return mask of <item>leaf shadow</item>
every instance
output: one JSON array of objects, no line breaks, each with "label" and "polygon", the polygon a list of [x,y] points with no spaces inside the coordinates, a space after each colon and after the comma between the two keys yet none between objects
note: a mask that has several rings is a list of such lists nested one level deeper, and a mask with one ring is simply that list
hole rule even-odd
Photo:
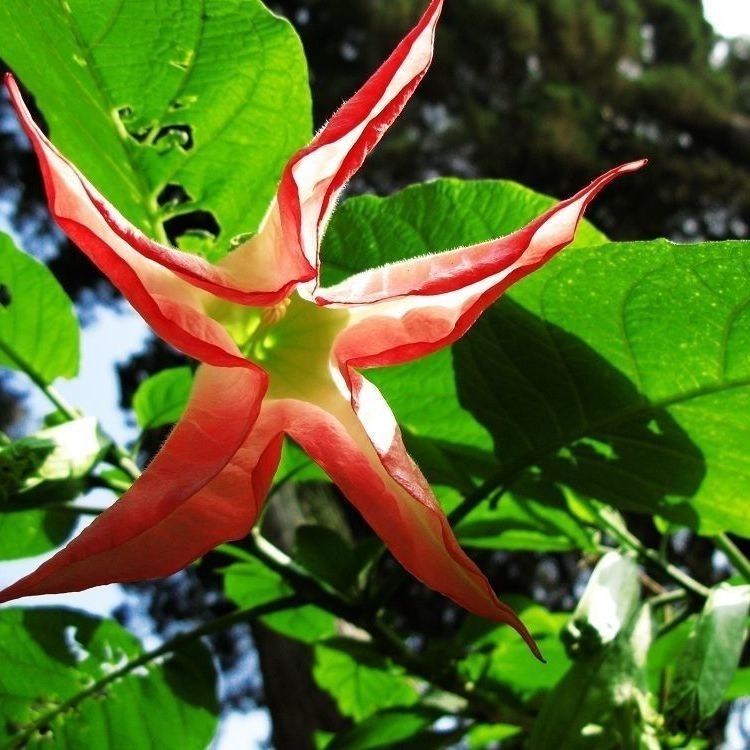
[{"label": "leaf shadow", "polygon": [[564,486],[623,510],[660,515],[675,522],[696,528],[698,517],[690,502],[706,477],[706,460],[701,450],[665,408],[652,404],[631,379],[578,337],[542,319],[506,297],[484,314],[469,333],[453,346],[453,364],[459,401],[490,434],[494,444],[495,466],[512,481],[514,492],[544,500],[544,488]]}]

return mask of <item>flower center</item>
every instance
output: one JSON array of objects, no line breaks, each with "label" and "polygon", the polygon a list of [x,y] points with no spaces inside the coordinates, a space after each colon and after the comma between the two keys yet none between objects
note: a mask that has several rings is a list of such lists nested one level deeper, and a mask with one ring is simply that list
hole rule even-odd
[{"label": "flower center", "polygon": [[270,331],[284,319],[291,304],[291,298],[289,297],[271,307],[262,309],[256,319],[257,323],[246,338],[244,342],[240,342],[240,347],[244,355],[256,361],[264,361],[268,356],[269,350],[276,344],[276,339]]},{"label": "flower center", "polygon": [[261,315],[261,326],[265,326],[269,327],[277,324],[284,318],[291,304],[291,297],[287,297],[276,305],[272,307],[264,309]]},{"label": "flower center", "polygon": [[270,308],[258,308],[243,306],[220,300],[212,302],[211,316],[223,325],[246,357],[262,366],[271,377],[270,392],[276,397],[303,397],[320,382],[329,382],[329,358],[334,339],[349,319],[349,311],[321,308],[295,294]]}]

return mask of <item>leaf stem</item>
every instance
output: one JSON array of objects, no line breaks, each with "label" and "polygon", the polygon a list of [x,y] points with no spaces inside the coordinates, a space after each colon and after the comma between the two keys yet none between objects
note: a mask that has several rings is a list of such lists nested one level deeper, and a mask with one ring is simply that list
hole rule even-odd
[{"label": "leaf stem", "polygon": [[322,607],[331,613],[368,633],[385,655],[408,672],[445,691],[463,698],[471,708],[475,715],[521,726],[529,727],[529,717],[525,715],[523,705],[511,695],[505,696],[485,692],[465,680],[453,665],[444,665],[424,660],[408,649],[399,636],[376,616],[350,601],[298,566],[288,556],[259,534],[253,534],[249,551],[269,568],[280,574],[297,595],[308,602]]},{"label": "leaf stem", "polygon": [[739,574],[748,582],[750,582],[750,561],[733,541],[729,537],[725,532],[713,537],[713,541],[717,548],[725,554]]},{"label": "leaf stem", "polygon": [[3,746],[2,750],[10,750],[21,747],[38,731],[48,726],[57,716],[73,709],[85,700],[100,693],[110,684],[126,676],[140,667],[147,665],[163,656],[169,655],[183,647],[203,637],[228,628],[239,623],[298,606],[300,602],[298,596],[289,596],[274,601],[234,612],[212,620],[186,633],[179,634],[153,650],[145,652],[136,658],[127,662],[121,667],[105,675],[84,690],[72,696],[62,703],[39,717],[24,727],[23,731],[10,738],[9,742]]},{"label": "leaf stem", "polygon": [[658,552],[647,547],[634,535],[627,528],[616,513],[610,510],[584,498],[577,498],[597,520],[600,526],[612,535],[622,545],[635,552],[638,556],[659,568],[666,574],[686,589],[698,596],[705,598],[709,595],[710,590],[674,565],[665,560]]}]

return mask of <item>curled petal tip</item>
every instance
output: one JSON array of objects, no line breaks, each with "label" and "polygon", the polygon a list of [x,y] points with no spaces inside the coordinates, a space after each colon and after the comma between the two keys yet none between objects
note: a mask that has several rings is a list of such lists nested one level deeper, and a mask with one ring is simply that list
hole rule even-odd
[{"label": "curled petal tip", "polygon": [[644,158],[623,164],[620,170],[622,171],[633,172],[641,169],[646,166],[649,162],[649,158]]}]

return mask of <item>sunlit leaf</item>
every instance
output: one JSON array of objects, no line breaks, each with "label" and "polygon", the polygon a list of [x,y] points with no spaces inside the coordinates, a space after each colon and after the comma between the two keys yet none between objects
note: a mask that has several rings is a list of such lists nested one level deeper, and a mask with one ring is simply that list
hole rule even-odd
[{"label": "sunlit leaf", "polygon": [[138,424],[142,430],[151,429],[178,422],[184,412],[188,401],[193,380],[192,372],[189,367],[177,367],[161,371],[140,383],[133,397],[133,407]]},{"label": "sunlit leaf", "polygon": [[8,512],[0,512],[0,560],[14,560],[39,555],[59,546],[69,538],[77,524],[78,516],[73,512],[54,510],[35,510]]},{"label": "sunlit leaf", "polygon": [[[0,690],[4,698],[0,702],[0,742],[10,747],[96,748],[100,750],[149,747],[178,747],[182,750],[205,750],[216,728],[217,716],[213,668],[207,651],[197,644],[185,649],[163,662],[154,662],[129,670],[127,665],[143,653],[138,641],[114,622],[63,609],[5,609],[0,612]],[[97,687],[109,674],[118,669],[127,671],[119,680]]]},{"label": "sunlit leaf", "polygon": [[[224,569],[224,588],[226,596],[241,608],[248,608],[271,602],[290,595],[292,590],[277,573],[268,568],[256,559],[249,557],[244,561],[235,563]],[[303,605],[263,616],[260,620],[269,627],[288,637],[308,643],[313,643],[331,636],[335,633],[335,618],[325,611],[312,605]]]},{"label": "sunlit leaf", "polygon": [[[409,187],[387,198],[366,195],[353,198],[342,204],[334,215],[325,236],[322,252],[324,285],[335,283],[349,275],[371,267],[434,251],[447,250],[488,240],[518,229],[552,206],[556,200],[511,181],[490,180],[468,181],[445,178]],[[608,239],[589,223],[584,221],[575,244],[583,246],[605,243]]]},{"label": "sunlit leaf", "polygon": [[273,194],[285,160],[310,137],[310,100],[306,65],[299,39],[288,22],[270,12],[259,0],[168,0],[145,8],[139,0],[41,0],[32,4],[20,0],[5,0],[0,7],[0,54],[34,95],[49,125],[53,141],[129,219],[155,238],[182,233],[182,246],[215,257],[226,251],[233,237],[256,230]]},{"label": "sunlit leaf", "polygon": [[513,631],[506,627],[473,617],[468,618],[459,633],[461,642],[468,653],[457,665],[462,676],[468,681],[510,700],[524,702],[537,701],[552,689],[570,666],[570,661],[560,640],[560,633],[568,619],[568,614],[551,613],[543,607],[527,600],[508,598],[534,637],[548,663],[542,664],[531,656],[524,644]]},{"label": "sunlit leaf", "polygon": [[58,377],[72,377],[77,373],[79,356],[79,331],[72,304],[50,271],[42,264],[16,247],[7,235],[0,233],[0,366],[28,373],[46,384]]},{"label": "sunlit leaf", "polygon": [[409,706],[415,703],[418,697],[416,689],[411,680],[403,675],[386,658],[382,656],[369,644],[348,639],[336,638],[316,645],[313,675],[318,685],[332,695],[341,713],[358,722],[378,711],[397,706]]}]

